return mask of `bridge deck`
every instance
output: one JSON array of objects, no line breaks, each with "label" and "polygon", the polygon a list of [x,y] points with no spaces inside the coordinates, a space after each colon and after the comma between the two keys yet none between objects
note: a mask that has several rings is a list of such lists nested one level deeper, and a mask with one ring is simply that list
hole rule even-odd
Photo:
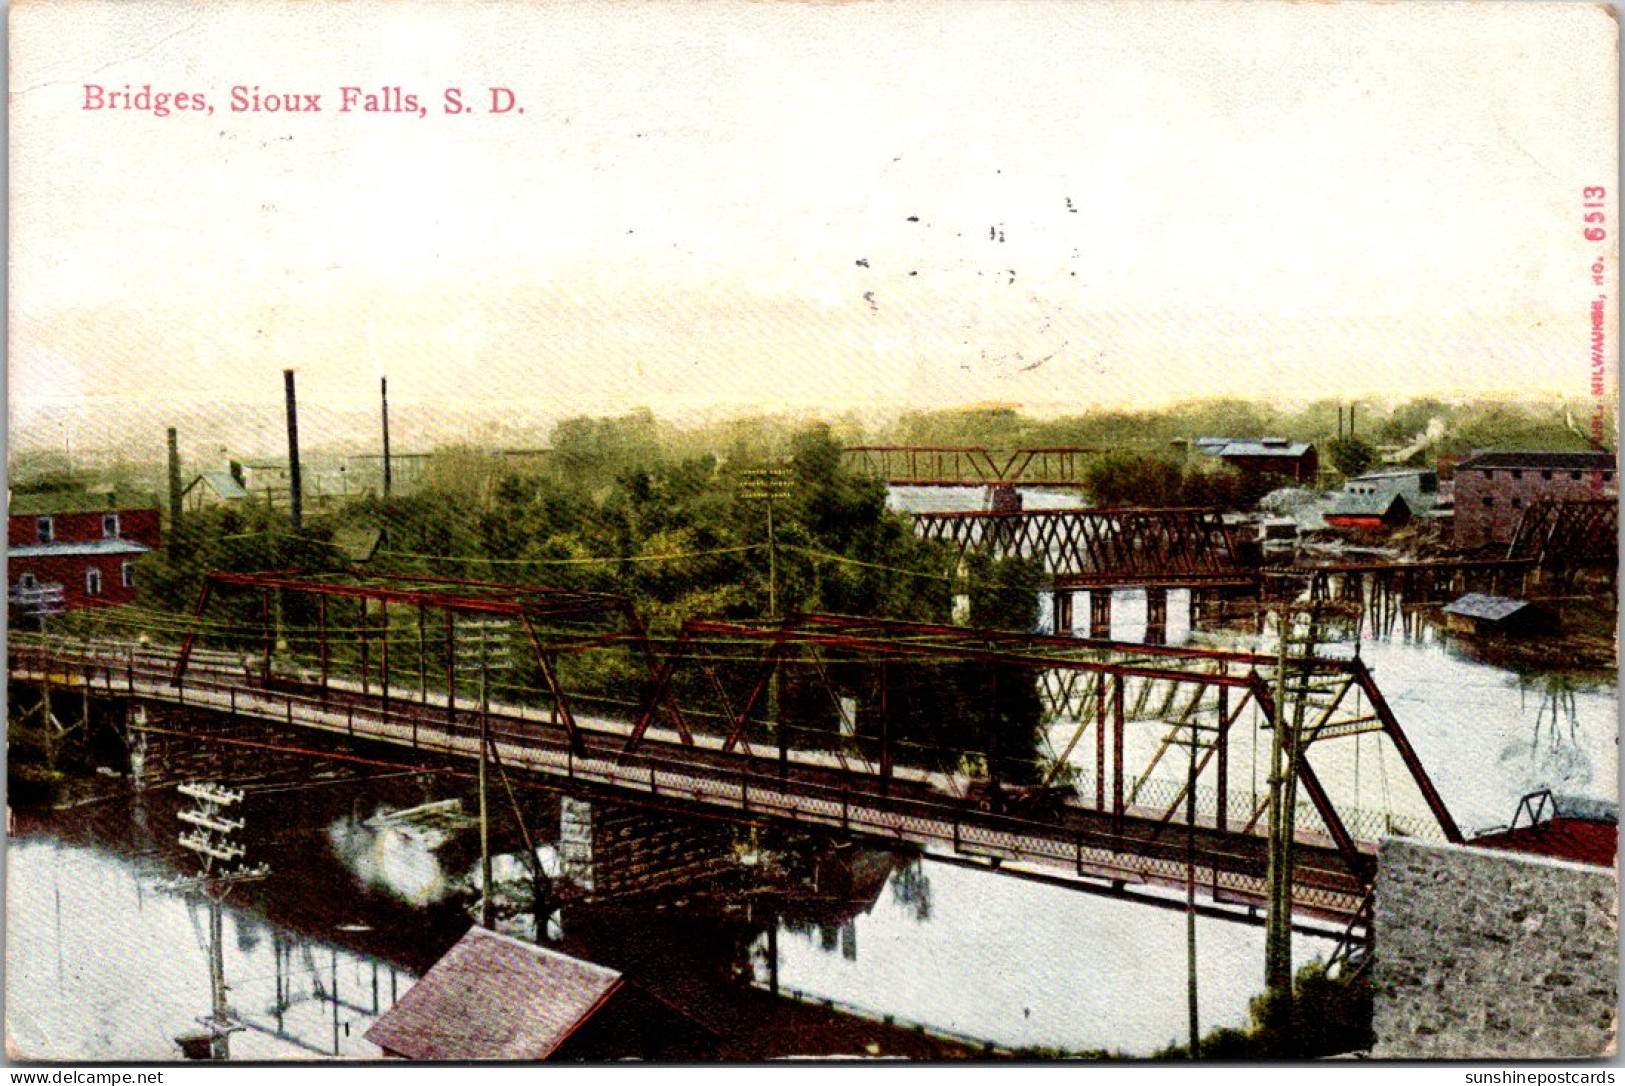
[{"label": "bridge deck", "polygon": [[[624,800],[714,817],[818,826],[972,857],[1037,865],[1115,884],[1184,887],[1190,870],[1203,894],[1216,902],[1257,907],[1267,898],[1264,836],[1199,824],[1190,831],[1148,810],[1130,809],[1121,817],[1067,803],[1053,819],[1023,818],[983,810],[956,792],[960,784],[944,774],[902,769],[890,781],[846,767],[834,753],[795,751],[782,766],[776,754],[745,747],[725,752],[721,737],[697,735],[690,746],[673,733],[650,727],[635,754],[624,750],[631,723],[577,715],[578,747],[544,710],[492,705],[487,719],[492,748],[503,766]],[[380,696],[340,684],[323,688],[291,679],[252,684],[241,672],[203,668],[177,686],[161,663],[12,648],[11,681],[79,686],[94,694],[251,719],[458,758],[478,758],[480,722],[471,710],[404,700],[396,690],[387,710]],[[1370,846],[1362,845],[1357,862],[1314,835],[1300,832],[1297,853],[1298,910],[1341,922],[1355,917],[1375,866]]]}]

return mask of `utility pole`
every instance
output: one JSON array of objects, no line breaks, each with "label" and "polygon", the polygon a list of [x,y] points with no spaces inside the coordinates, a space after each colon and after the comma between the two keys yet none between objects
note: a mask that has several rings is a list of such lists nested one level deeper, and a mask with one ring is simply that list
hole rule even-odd
[{"label": "utility pole", "polygon": [[1265,978],[1267,990],[1289,999],[1291,983],[1290,941],[1290,873],[1283,870],[1286,853],[1282,842],[1293,833],[1293,816],[1284,808],[1286,777],[1290,772],[1286,726],[1287,625],[1291,613],[1283,607],[1276,612],[1278,640],[1277,665],[1274,688],[1271,751],[1268,782],[1270,809],[1267,863],[1268,901],[1266,924],[1266,945]]},{"label": "utility pole", "polygon": [[[511,624],[505,620],[479,620],[464,621],[459,628],[461,633],[470,635],[477,658],[480,679],[479,696],[479,739],[478,792],[482,886],[481,909],[481,925],[490,929],[494,923],[493,866],[490,846],[487,760],[490,754],[489,715],[489,674],[491,670],[509,670],[513,665],[508,653]],[[500,645],[503,655],[493,662],[489,649],[492,645]],[[460,635],[458,645],[460,656],[463,649],[463,639]]]},{"label": "utility pole", "polygon": [[1195,893],[1195,848],[1194,841],[1196,810],[1197,759],[1198,752],[1196,723],[1194,719],[1188,722],[1189,734],[1188,754],[1189,760],[1186,790],[1187,944],[1189,1059],[1200,1059],[1199,1003]]},{"label": "utility pole", "polygon": [[489,749],[489,727],[488,670],[485,659],[484,642],[482,637],[481,646],[480,693],[480,742],[478,774],[480,839],[482,874],[481,926],[491,929],[493,922],[493,895],[492,891],[493,869],[490,847],[487,777],[487,765]]},{"label": "utility pole", "polygon": [[387,376],[380,376],[383,462],[383,494],[386,499],[390,497],[392,492],[392,475],[387,386]]},{"label": "utility pole", "polygon": [[302,528],[302,485],[295,382],[295,372],[292,368],[284,370],[287,432],[289,451],[289,478],[291,503],[290,522],[292,530],[297,534]]},{"label": "utility pole", "polygon": [[178,448],[178,433],[176,427],[169,427],[167,431],[168,489],[171,543],[181,524],[183,504],[181,466]]},{"label": "utility pole", "polygon": [[[794,485],[793,472],[787,468],[761,468],[744,471],[745,484],[741,487],[740,496],[745,501],[765,503],[769,561],[768,616],[773,622],[779,619],[777,595],[777,546],[774,512],[775,501],[788,497]],[[779,738],[779,767],[781,775],[788,775],[788,732],[780,717],[779,672],[776,666],[770,674],[768,692],[768,715]]]},{"label": "utility pole", "polygon": [[[1301,732],[1310,674],[1304,662],[1313,655],[1318,638],[1318,613],[1312,608],[1303,615],[1305,626],[1302,636],[1295,636],[1298,613],[1288,605],[1276,611],[1279,642],[1277,655],[1269,785],[1270,793],[1270,830],[1267,871],[1269,902],[1266,928],[1266,986],[1290,1007],[1294,995],[1291,942],[1296,799],[1301,750]],[[1300,650],[1296,655],[1289,650],[1294,642]]]},{"label": "utility pole", "polygon": [[178,812],[177,817],[195,828],[179,835],[178,844],[199,856],[201,870],[197,876],[172,880],[164,889],[193,896],[203,896],[209,907],[210,1014],[198,1020],[207,1028],[211,1060],[229,1060],[229,1035],[243,1027],[235,1022],[228,1000],[223,957],[223,903],[233,886],[262,879],[270,873],[266,865],[225,869],[223,865],[243,859],[246,849],[232,839],[232,834],[244,827],[244,819],[227,817],[224,810],[242,801],[244,793],[211,783],[182,783],[176,791],[196,801],[199,806]]},{"label": "utility pole", "polygon": [[767,536],[769,552],[769,586],[768,617],[774,620],[778,619],[777,592],[777,549],[774,510],[774,502],[788,497],[794,486],[793,472],[787,468],[761,468],[743,471],[745,482],[740,491],[741,499],[752,502],[764,502],[766,507]]}]

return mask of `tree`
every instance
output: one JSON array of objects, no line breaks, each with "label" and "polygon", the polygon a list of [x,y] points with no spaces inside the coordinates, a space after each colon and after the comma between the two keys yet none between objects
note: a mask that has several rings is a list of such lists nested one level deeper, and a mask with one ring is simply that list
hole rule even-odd
[{"label": "tree", "polygon": [[1364,473],[1377,460],[1377,450],[1370,444],[1360,439],[1352,437],[1336,438],[1328,444],[1327,449],[1334,466],[1343,476],[1350,478],[1356,477]]},{"label": "tree", "polygon": [[1091,462],[1085,473],[1085,485],[1094,503],[1100,507],[1168,507],[1180,504],[1183,492],[1183,473],[1179,461],[1168,455],[1148,455],[1125,453],[1111,453]]},{"label": "tree", "polygon": [[1232,509],[1251,505],[1274,485],[1267,476],[1247,475],[1213,457],[1197,456],[1184,463],[1168,454],[1113,453],[1094,461],[1086,471],[1085,483],[1096,506],[1107,508],[1120,507],[1168,508],[1173,507],[1212,507]]}]

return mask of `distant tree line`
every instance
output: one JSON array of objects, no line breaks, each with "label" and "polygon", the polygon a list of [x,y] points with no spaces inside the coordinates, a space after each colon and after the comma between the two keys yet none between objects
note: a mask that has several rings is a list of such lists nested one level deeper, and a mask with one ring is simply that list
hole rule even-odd
[{"label": "distant tree line", "polygon": [[[1259,400],[1207,399],[1136,410],[1096,410],[1072,416],[1037,419],[1005,406],[912,412],[869,435],[875,443],[927,445],[978,445],[996,449],[1072,446],[1148,456],[1172,454],[1180,444],[1201,437],[1278,437],[1326,446],[1341,437],[1357,439],[1379,452],[1406,449],[1437,420],[1443,434],[1413,455],[1416,462],[1432,462],[1438,455],[1460,456],[1482,448],[1498,447],[1582,451],[1591,447],[1588,425],[1593,406],[1589,401],[1542,401],[1482,399],[1458,402],[1426,397],[1400,402],[1322,400],[1296,407]],[[1616,413],[1609,404],[1604,433],[1615,433]]]}]

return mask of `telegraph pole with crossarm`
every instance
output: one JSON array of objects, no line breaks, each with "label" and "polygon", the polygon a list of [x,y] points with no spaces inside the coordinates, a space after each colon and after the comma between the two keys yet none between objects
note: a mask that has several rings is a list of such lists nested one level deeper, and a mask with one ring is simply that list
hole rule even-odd
[{"label": "telegraph pole with crossarm", "polygon": [[165,885],[163,889],[193,897],[202,896],[209,904],[209,954],[211,1005],[209,1015],[198,1020],[208,1029],[210,1060],[229,1060],[229,1034],[244,1027],[236,1023],[228,1003],[223,960],[223,903],[232,888],[243,883],[261,880],[270,873],[267,865],[224,867],[244,858],[247,849],[231,837],[245,826],[244,819],[227,817],[225,811],[245,798],[243,792],[207,782],[181,783],[177,790],[198,803],[195,808],[178,811],[177,817],[194,828],[181,832],[177,843],[198,856],[201,869],[197,876],[176,878]]},{"label": "telegraph pole with crossarm", "polygon": [[[744,483],[739,492],[742,500],[765,502],[769,559],[768,618],[775,621],[779,618],[777,594],[777,542],[774,518],[774,504],[792,494],[794,474],[789,468],[762,468],[743,471]],[[779,764],[781,776],[788,773],[788,732],[780,720],[779,703],[779,675],[776,666],[770,674],[768,694],[768,715],[779,737]]]}]

